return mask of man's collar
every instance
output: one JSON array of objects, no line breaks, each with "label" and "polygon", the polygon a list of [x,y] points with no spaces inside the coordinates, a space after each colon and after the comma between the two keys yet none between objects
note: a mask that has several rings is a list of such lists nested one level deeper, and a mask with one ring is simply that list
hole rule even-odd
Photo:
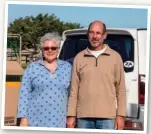
[{"label": "man's collar", "polygon": [[[101,54],[110,56],[111,54],[111,48],[106,44],[104,44],[106,47],[105,51]],[[90,51],[86,48],[84,51],[84,55],[92,55]]]}]

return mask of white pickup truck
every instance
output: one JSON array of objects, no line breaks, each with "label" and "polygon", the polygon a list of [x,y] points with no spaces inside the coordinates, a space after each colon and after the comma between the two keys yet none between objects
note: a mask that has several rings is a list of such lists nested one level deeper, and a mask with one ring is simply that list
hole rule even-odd
[{"label": "white pickup truck", "polygon": [[[105,41],[109,46],[120,54],[123,60],[124,67],[125,73],[126,88],[127,106],[127,115],[125,123],[125,130],[143,130],[144,122],[144,102],[145,96],[145,81],[146,49],[146,45],[147,29],[121,29],[113,28],[111,29],[107,29],[107,31],[108,35],[106,40]],[[73,59],[76,55],[78,53],[87,47],[89,42],[87,36],[87,29],[74,29],[70,30],[67,30],[63,32],[62,37],[62,42],[60,51],[59,55],[59,59],[66,60],[70,62],[72,64]]]}]

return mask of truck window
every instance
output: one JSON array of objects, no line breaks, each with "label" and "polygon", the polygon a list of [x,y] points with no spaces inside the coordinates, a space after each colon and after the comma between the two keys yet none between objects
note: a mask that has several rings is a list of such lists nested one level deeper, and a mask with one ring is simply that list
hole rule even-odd
[{"label": "truck window", "polygon": [[[134,67],[134,39],[129,35],[121,35],[109,34],[104,42],[104,43],[108,44],[111,48],[118,52],[121,56],[123,61],[123,63],[126,63],[127,65],[124,64],[124,68],[124,69],[126,73],[131,72],[133,71]],[[72,63],[73,59],[77,54],[78,53],[83,50],[89,45],[89,41],[88,40],[87,35],[74,35],[70,36],[67,36],[60,53],[59,59],[68,61]],[[128,65],[129,64],[131,65]]]}]

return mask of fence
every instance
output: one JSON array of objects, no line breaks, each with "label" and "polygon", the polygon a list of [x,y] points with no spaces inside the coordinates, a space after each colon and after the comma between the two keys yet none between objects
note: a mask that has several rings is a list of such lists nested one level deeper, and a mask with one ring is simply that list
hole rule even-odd
[{"label": "fence", "polygon": [[[32,61],[36,60],[38,57],[37,55],[33,55],[33,53],[29,51],[25,51],[21,52],[21,60],[20,58],[21,64],[27,64]],[[15,52],[7,52],[7,60],[12,61],[18,61],[19,63],[19,58]]]}]

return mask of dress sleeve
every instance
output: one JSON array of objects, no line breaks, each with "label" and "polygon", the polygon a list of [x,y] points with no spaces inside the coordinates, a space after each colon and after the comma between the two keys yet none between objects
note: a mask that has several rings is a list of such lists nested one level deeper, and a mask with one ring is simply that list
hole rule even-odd
[{"label": "dress sleeve", "polygon": [[31,81],[32,77],[31,79],[32,73],[32,66],[31,64],[25,69],[22,79],[22,81],[19,93],[19,97],[18,108],[18,113],[17,117],[20,118],[24,118],[22,117],[28,118],[29,103],[31,98],[31,92],[32,86]]}]

